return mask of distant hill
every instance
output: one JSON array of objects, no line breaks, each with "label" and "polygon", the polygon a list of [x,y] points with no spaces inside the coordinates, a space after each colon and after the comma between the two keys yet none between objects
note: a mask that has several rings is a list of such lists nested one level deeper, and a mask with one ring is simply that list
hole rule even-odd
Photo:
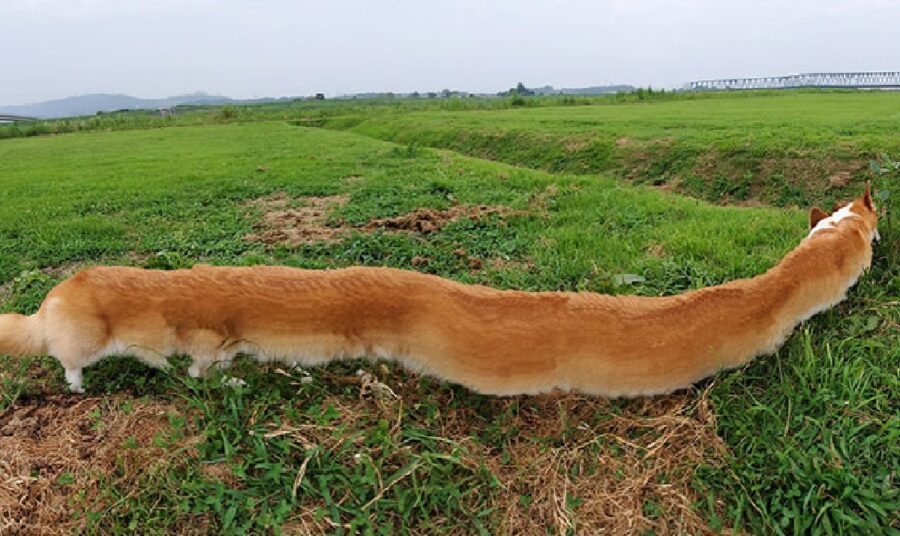
[{"label": "distant hill", "polygon": [[180,105],[209,105],[235,103],[269,102],[277,99],[237,100],[222,96],[211,95],[203,93],[196,93],[187,95],[176,96],[160,99],[145,99],[119,94],[93,94],[70,97],[38,103],[22,105],[0,106],[0,113],[41,118],[54,118],[93,115],[99,112],[109,112],[118,110],[157,109],[171,108]]},{"label": "distant hill", "polygon": [[[297,97],[249,99],[234,99],[227,97],[199,92],[192,94],[182,95],[159,99],[144,99],[122,94],[90,94],[22,105],[0,105],[0,115],[24,116],[47,119],[93,115],[99,112],[111,112],[121,110],[151,110],[166,109],[182,105],[257,104],[292,100]],[[636,89],[630,85],[617,85],[556,89],[548,85],[543,87],[531,89],[529,94],[544,95],[597,95],[620,92],[630,92]],[[445,90],[439,92],[415,93],[404,93],[374,92],[345,95],[338,97],[343,99],[444,97],[495,96],[491,94],[473,94],[466,91]],[[500,95],[509,93],[502,91]]]}]

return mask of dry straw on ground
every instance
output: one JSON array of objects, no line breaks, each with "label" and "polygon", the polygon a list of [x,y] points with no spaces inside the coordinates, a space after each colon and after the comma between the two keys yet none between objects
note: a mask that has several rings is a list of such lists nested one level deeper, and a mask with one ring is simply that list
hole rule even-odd
[{"label": "dry straw on ground", "polygon": [[[713,534],[693,505],[699,499],[690,485],[698,465],[722,465],[726,448],[715,433],[715,417],[706,394],[681,394],[617,403],[600,398],[561,393],[531,397],[483,398],[479,404],[453,404],[454,390],[426,388],[419,377],[394,374],[385,366],[376,372],[348,377],[325,374],[324,381],[359,385],[359,397],[331,396],[322,404],[335,406],[341,418],[325,426],[283,419],[266,437],[287,436],[304,452],[316,447],[336,452],[350,440],[355,446],[342,462],[350,466],[375,458],[393,471],[409,463],[409,446],[390,453],[368,449],[357,434],[335,433],[339,430],[364,429],[371,418],[387,420],[400,441],[403,426],[422,424],[408,421],[409,407],[436,403],[445,410],[428,427],[447,449],[460,452],[459,467],[475,476],[485,466],[499,485],[462,499],[475,511],[489,506],[494,513],[483,521],[500,534],[639,534],[650,529],[656,534]],[[180,463],[190,463],[198,437],[187,434],[172,435],[169,417],[180,415],[180,408],[171,403],[117,395],[107,398],[56,395],[20,401],[0,413],[0,534],[68,534],[84,528],[85,511],[97,511],[111,506],[101,487],[113,486],[125,497],[137,497],[148,475],[175,470]],[[349,521],[321,516],[321,502],[299,495],[292,519],[282,528],[285,534],[330,533]],[[513,431],[500,445],[480,441],[488,415],[505,415],[504,427]],[[227,466],[214,464],[201,466],[202,473],[231,487],[242,486]],[[408,475],[373,491],[376,499],[389,495],[393,486],[422,476],[427,467],[411,464]],[[455,534],[466,530],[459,519],[441,519],[437,512],[429,520]],[[312,460],[305,460],[298,470],[295,489],[300,487]],[[207,520],[197,520],[192,528],[204,533]]]},{"label": "dry straw on ground", "polygon": [[[507,533],[523,533],[535,528],[552,526],[558,534],[639,534],[651,529],[655,534],[695,534],[712,532],[692,505],[697,498],[690,486],[695,469],[702,464],[719,464],[724,448],[714,432],[714,418],[706,398],[692,399],[684,394],[632,403],[623,414],[613,415],[599,426],[585,424],[597,410],[604,411],[602,402],[575,396],[565,397],[555,402],[558,414],[571,421],[582,421],[561,445],[546,448],[524,438],[515,444],[510,461],[500,464],[495,456],[496,470],[506,488],[500,507],[506,513],[501,525]],[[545,412],[554,408],[541,407],[526,416],[536,435],[555,437],[563,432],[563,425],[546,420]],[[515,500],[522,494],[530,494],[531,506],[526,509]]]},{"label": "dry straw on ground", "polygon": [[[488,399],[485,407],[447,409],[432,432],[466,452],[460,462],[474,473],[482,465],[487,467],[501,485],[490,494],[492,518],[483,520],[502,534],[640,534],[650,530],[657,534],[716,534],[693,505],[699,499],[691,484],[696,469],[702,465],[721,466],[726,449],[715,433],[715,417],[706,393],[700,395],[682,394],[632,401],[622,406],[600,398],[570,394]],[[419,403],[428,394],[417,388],[414,380],[407,385],[391,385],[398,397],[361,397],[357,402],[338,397],[327,401],[341,413],[341,420],[327,427],[281,424],[272,435],[291,435],[297,444],[335,450],[342,441],[332,432],[343,425],[352,428],[361,415],[376,415],[394,424],[395,432],[402,426],[403,408]],[[327,533],[348,522],[315,515],[321,504],[301,500],[295,517],[283,529],[290,534]],[[473,439],[481,434],[485,413],[515,415],[508,424],[518,432],[504,445],[487,445]],[[465,532],[456,519],[440,519],[438,513],[428,521],[447,527],[450,533]],[[368,451],[360,445],[347,466],[380,453]],[[443,400],[439,407],[454,408],[450,400]],[[482,510],[485,504],[471,504],[473,511]],[[397,468],[409,461],[396,461]]]},{"label": "dry straw on ground", "polygon": [[191,445],[196,438],[180,436],[174,442],[169,421],[170,415],[179,415],[179,408],[172,403],[147,400],[132,400],[124,395],[100,398],[69,395],[54,395],[21,401],[0,413],[0,534],[71,534],[84,528],[86,511],[100,511],[109,506],[100,488],[101,481],[114,485],[126,493],[139,493],[141,481],[154,471],[165,471],[179,458],[184,459],[185,451],[192,452]]}]

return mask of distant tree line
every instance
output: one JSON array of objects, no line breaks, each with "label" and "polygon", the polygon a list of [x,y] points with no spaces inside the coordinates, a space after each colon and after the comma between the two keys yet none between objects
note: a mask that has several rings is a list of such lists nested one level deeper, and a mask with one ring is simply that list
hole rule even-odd
[{"label": "distant tree line", "polygon": [[[366,92],[340,96],[334,98],[341,99],[418,99],[422,98],[435,99],[468,98],[481,97],[506,97],[519,98],[541,96],[564,95],[603,95],[617,93],[629,93],[638,90],[634,86],[626,85],[593,86],[580,88],[564,88],[558,89],[548,85],[536,88],[528,88],[523,82],[519,82],[514,86],[507,90],[494,93],[476,93],[463,90],[456,90],[445,88],[438,92],[432,91],[425,92],[415,91],[408,93],[382,92]],[[314,98],[321,101],[325,98],[323,94],[318,93]]]}]

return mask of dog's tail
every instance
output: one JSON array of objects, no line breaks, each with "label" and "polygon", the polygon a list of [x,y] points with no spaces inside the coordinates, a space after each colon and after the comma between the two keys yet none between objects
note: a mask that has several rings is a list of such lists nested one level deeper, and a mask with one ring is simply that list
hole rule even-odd
[{"label": "dog's tail", "polygon": [[0,355],[7,355],[15,357],[25,357],[41,355],[47,353],[47,346],[43,323],[43,316],[39,313],[31,316],[25,316],[17,314],[0,314]]}]

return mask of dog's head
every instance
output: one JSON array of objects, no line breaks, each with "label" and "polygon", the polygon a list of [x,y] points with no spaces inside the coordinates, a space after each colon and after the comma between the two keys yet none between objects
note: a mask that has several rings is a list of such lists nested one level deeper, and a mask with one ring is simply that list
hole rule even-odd
[{"label": "dog's head", "polygon": [[864,196],[848,202],[836,202],[830,214],[817,207],[812,208],[809,213],[810,237],[819,231],[836,227],[843,219],[860,220],[871,239],[880,239],[877,230],[877,211],[872,198],[870,185],[867,181]]}]

